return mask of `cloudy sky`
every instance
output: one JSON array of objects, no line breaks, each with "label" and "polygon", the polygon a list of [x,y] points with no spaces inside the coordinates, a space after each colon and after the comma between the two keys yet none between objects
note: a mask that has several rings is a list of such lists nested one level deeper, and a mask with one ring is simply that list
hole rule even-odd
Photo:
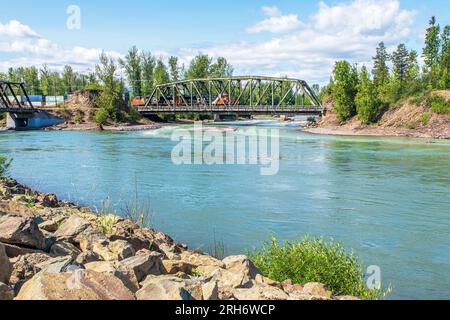
[{"label": "cloudy sky", "polygon": [[441,24],[450,24],[450,13],[448,0],[423,1],[409,0],[336,0],[314,1],[310,0],[244,1],[175,0],[165,1],[132,0],[126,1],[100,0],[93,1],[83,0],[63,1],[43,0],[38,1],[22,0],[18,2],[10,2],[0,10],[0,72],[12,66],[47,65],[53,69],[60,69],[67,63],[82,72],[92,70],[100,52],[104,50],[114,57],[121,57],[132,44],[163,57],[177,54],[186,65],[197,53],[206,53],[213,56],[225,56],[235,67],[235,73],[241,75],[247,74],[296,77],[313,82],[323,83],[328,80],[333,63],[339,59],[347,59],[356,63],[369,65],[377,44],[382,40],[391,48],[402,42],[417,50],[421,49],[425,29],[430,17],[435,14]]}]

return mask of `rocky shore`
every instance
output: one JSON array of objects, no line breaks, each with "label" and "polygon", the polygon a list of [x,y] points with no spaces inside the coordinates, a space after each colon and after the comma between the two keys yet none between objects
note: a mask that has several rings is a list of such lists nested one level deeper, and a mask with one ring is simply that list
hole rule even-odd
[{"label": "rocky shore", "polygon": [[334,297],[321,283],[295,284],[288,280],[282,283],[266,278],[246,256],[233,256],[220,260],[176,242],[166,234],[147,228],[142,228],[135,222],[113,215],[97,215],[88,209],[58,200],[55,195],[36,192],[10,179],[1,178],[0,183],[0,300],[190,300],[348,300],[354,297]]}]

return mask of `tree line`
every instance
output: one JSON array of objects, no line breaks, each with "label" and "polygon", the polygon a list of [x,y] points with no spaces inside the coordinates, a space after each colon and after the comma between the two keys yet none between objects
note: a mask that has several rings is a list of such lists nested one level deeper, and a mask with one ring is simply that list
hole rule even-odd
[{"label": "tree line", "polygon": [[[373,58],[373,68],[370,72],[365,65],[358,71],[358,66],[347,61],[339,61],[335,63],[332,77],[330,83],[323,91],[323,96],[331,96],[334,102],[333,106],[340,120],[345,121],[357,115],[362,122],[368,124],[377,122],[385,110],[401,99],[410,96],[423,94],[432,90],[450,88],[450,26],[446,25],[442,30],[435,17],[432,17],[426,32],[425,43],[422,53],[424,64],[421,69],[418,62],[418,53],[414,50],[408,50],[405,44],[401,43],[393,52],[389,53],[384,43],[380,43],[376,50],[376,54]],[[436,108],[436,112],[450,112],[447,105]]]}]

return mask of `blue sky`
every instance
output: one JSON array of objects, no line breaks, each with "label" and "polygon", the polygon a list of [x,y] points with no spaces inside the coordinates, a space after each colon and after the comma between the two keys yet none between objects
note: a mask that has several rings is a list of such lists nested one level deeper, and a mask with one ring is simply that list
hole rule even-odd
[{"label": "blue sky", "polygon": [[[232,63],[239,74],[284,75],[302,78],[315,82],[324,82],[328,78],[333,62],[338,59],[348,59],[360,64],[369,64],[377,43],[384,40],[390,48],[403,41],[411,48],[420,50],[424,30],[431,15],[436,15],[441,25],[450,24],[450,5],[444,0],[427,1],[407,0],[326,0],[322,2],[309,0],[247,1],[224,1],[190,0],[153,1],[137,0],[121,1],[103,0],[41,1],[21,0],[3,5],[0,14],[0,72],[10,66],[47,64],[54,69],[60,69],[66,62],[82,72],[91,69],[99,52],[103,49],[116,58],[122,56],[130,46],[134,45],[166,58],[170,55],[178,55],[186,65],[195,54],[202,52],[214,56],[223,55]],[[66,23],[69,16],[66,11],[70,4],[80,7],[80,29],[68,30]]]}]

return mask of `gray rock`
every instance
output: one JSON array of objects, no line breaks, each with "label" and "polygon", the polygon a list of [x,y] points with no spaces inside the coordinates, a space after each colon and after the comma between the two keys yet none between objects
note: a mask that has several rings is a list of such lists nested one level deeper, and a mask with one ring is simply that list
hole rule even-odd
[{"label": "gray rock", "polygon": [[10,287],[5,284],[1,282],[0,283],[0,301],[10,301],[14,299],[14,292]]},{"label": "gray rock", "polygon": [[0,282],[8,284],[11,276],[12,270],[12,266],[6,253],[4,245],[0,243]]},{"label": "gray rock", "polygon": [[73,263],[73,258],[70,256],[65,256],[67,257],[62,257],[52,258],[42,263],[37,264],[36,267],[40,270],[46,273],[59,273],[66,272],[68,269]]},{"label": "gray rock", "polygon": [[59,240],[65,240],[71,242],[75,242],[76,237],[79,235],[89,227],[92,225],[89,222],[79,216],[74,214],[65,221],[58,229],[55,233],[55,237]]},{"label": "gray rock", "polygon": [[27,217],[10,216],[0,216],[0,242],[15,245],[24,246],[30,248],[45,249],[45,238],[43,234],[39,229],[38,226],[33,218]]},{"label": "gray rock", "polygon": [[134,271],[137,279],[140,283],[147,275],[153,274],[156,275],[161,274],[160,269],[160,263],[162,255],[158,253],[154,252],[149,252],[151,253],[137,255],[121,261],[121,265]]},{"label": "gray rock", "polygon": [[50,250],[50,254],[53,256],[70,256],[74,258],[75,259],[81,252],[79,249],[72,244],[68,242],[59,241],[52,245],[52,246]]}]

